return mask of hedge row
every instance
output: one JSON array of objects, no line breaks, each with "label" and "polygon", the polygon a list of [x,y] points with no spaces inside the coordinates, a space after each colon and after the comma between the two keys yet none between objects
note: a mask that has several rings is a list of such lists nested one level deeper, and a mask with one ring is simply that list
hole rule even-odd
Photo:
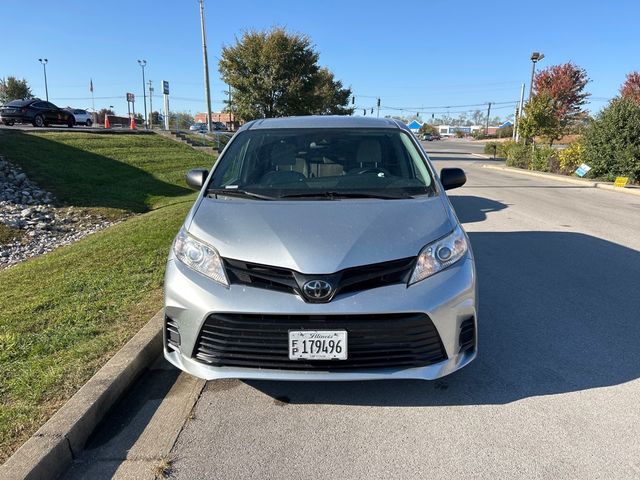
[{"label": "hedge row", "polygon": [[493,156],[495,147],[496,157],[505,158],[508,166],[540,171],[572,175],[580,164],[585,163],[592,168],[587,176],[611,181],[620,176],[629,177],[631,182],[640,183],[640,105],[628,99],[614,99],[606,108],[602,110],[586,129],[582,138],[561,150],[551,148],[546,146],[518,143],[511,141],[486,143],[484,152]]}]

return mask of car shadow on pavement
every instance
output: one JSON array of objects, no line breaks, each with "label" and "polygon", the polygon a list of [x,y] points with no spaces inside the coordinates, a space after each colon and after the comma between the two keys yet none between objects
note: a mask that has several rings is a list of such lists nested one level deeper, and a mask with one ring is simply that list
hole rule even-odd
[{"label": "car shadow on pavement", "polygon": [[576,233],[548,231],[469,233],[477,263],[480,302],[479,311],[479,354],[476,360],[458,372],[433,382],[413,381],[390,381],[339,383],[320,382],[248,382],[254,387],[275,398],[285,398],[291,403],[307,403],[384,406],[425,406],[503,404],[534,396],[558,394],[617,385],[638,379],[640,375],[640,293],[638,287],[640,268],[640,252],[592,236]]},{"label": "car shadow on pavement", "polygon": [[487,213],[499,211],[508,208],[508,205],[501,202],[481,197],[460,195],[457,195],[448,197],[459,219],[462,224],[480,222],[486,220]]}]

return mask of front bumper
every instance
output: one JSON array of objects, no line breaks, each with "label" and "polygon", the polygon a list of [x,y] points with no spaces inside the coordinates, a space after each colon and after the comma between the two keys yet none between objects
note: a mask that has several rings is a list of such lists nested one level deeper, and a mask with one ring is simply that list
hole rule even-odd
[{"label": "front bumper", "polygon": [[[165,358],[179,368],[195,376],[208,380],[226,378],[284,380],[319,380],[434,379],[450,374],[471,362],[477,354],[477,303],[475,267],[469,254],[465,259],[453,266],[408,288],[404,285],[392,285],[338,297],[326,304],[311,304],[292,294],[234,284],[226,288],[189,269],[173,258],[168,261],[165,281],[165,314],[178,327],[180,338],[179,350],[167,349],[166,328],[164,346]],[[297,315],[350,315],[422,312],[429,316],[437,330],[448,359],[427,366],[404,368],[370,368],[344,371],[306,370],[290,370],[211,366],[194,359],[193,354],[201,327],[209,315],[216,312]],[[473,319],[473,347],[460,351],[460,333],[462,323]]]}]

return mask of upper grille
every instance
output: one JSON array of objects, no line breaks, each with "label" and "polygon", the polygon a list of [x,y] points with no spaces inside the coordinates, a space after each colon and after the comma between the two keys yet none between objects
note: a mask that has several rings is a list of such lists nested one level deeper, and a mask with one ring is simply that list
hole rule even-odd
[{"label": "upper grille", "polygon": [[[258,368],[289,369],[342,370],[368,368],[388,368],[425,366],[445,360],[447,356],[436,328],[428,316],[421,313],[403,314],[351,315],[274,315],[252,314],[213,314],[208,317],[201,330],[193,354],[194,359],[210,365]],[[288,330],[343,329],[348,332],[348,359],[322,361],[288,360]]]},{"label": "upper grille", "polygon": [[306,281],[319,279],[326,280],[333,285],[335,291],[332,298],[344,293],[361,291],[394,284],[407,283],[413,269],[415,258],[411,257],[397,260],[349,268],[332,274],[318,275],[303,274],[289,269],[258,264],[229,259],[224,259],[225,268],[231,284],[239,284],[297,294],[307,301],[312,301],[303,295],[302,287]]}]

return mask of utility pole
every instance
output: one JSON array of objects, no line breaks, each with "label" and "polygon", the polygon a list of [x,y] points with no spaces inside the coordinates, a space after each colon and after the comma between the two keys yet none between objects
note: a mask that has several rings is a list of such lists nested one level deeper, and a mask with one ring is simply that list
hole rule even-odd
[{"label": "utility pole", "polygon": [[43,60],[42,58],[37,60],[43,65],[44,76],[45,86],[46,100],[48,103],[48,87],[47,83],[46,66],[47,62],[48,64],[48,59],[44,58]]},{"label": "utility pole", "polygon": [[519,130],[519,124],[523,114],[524,96],[525,89],[525,85],[524,82],[521,86],[520,100],[519,103],[518,110],[516,118],[516,124],[514,129],[515,131],[515,141],[518,142],[520,133]]},{"label": "utility pole", "polygon": [[153,115],[152,100],[154,89],[152,86],[152,80],[148,80],[149,92],[149,97],[150,111],[150,115],[149,119],[150,129],[153,129]]},{"label": "utility pole", "polygon": [[144,123],[146,129],[147,127],[147,122],[148,118],[147,116],[146,93],[145,71],[145,67],[147,63],[146,60],[138,60],[138,62],[142,69],[142,83],[143,91],[144,113]]},{"label": "utility pole", "polygon": [[212,121],[211,102],[209,82],[209,78],[208,59],[206,41],[204,6],[204,0],[199,0],[200,8],[201,31],[202,41],[203,58],[205,91],[207,111],[207,117],[208,131],[212,132]]},{"label": "utility pole", "polygon": [[491,107],[492,103],[490,101],[488,104],[487,118],[486,121],[486,133],[488,133],[490,118]]},{"label": "utility pole", "polygon": [[229,113],[229,129],[233,131],[233,126],[232,105],[231,86],[229,83],[228,88],[228,95],[229,99],[228,103]]}]

